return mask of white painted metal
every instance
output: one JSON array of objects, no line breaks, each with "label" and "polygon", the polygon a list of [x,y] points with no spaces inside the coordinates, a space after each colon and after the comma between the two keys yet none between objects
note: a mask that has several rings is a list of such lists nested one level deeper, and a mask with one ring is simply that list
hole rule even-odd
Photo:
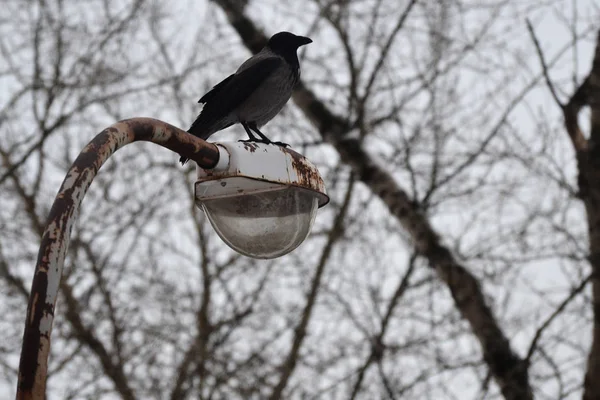
[{"label": "white painted metal", "polygon": [[217,144],[221,154],[227,153],[228,163],[227,168],[223,167],[224,162],[220,161],[216,168],[206,170],[197,167],[196,198],[209,198],[233,196],[245,193],[282,189],[282,185],[302,188],[315,192],[320,208],[329,202],[324,183],[316,167],[307,159],[293,150],[270,144],[237,142],[226,142]]}]

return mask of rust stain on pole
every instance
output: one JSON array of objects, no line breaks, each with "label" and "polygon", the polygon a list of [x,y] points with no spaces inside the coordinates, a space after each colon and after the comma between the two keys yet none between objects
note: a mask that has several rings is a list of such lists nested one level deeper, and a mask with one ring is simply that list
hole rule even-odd
[{"label": "rust stain on pole", "polygon": [[48,216],[47,224],[41,242],[29,300],[18,377],[17,400],[41,400],[45,398],[46,380],[51,333],[55,306],[64,262],[70,239],[71,230],[78,215],[82,200],[98,171],[110,156],[121,147],[136,141],[148,141],[158,144],[194,161],[203,168],[212,168],[218,163],[219,155],[217,147],[182,130],[159,120],[147,118],[136,118],[119,122],[105,129],[99,134],[84,148],[67,173]]}]

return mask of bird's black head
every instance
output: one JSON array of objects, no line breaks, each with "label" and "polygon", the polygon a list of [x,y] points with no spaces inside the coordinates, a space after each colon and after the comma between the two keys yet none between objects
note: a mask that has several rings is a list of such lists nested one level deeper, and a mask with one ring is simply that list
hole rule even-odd
[{"label": "bird's black head", "polygon": [[302,46],[313,42],[309,37],[298,36],[293,34],[289,32],[279,32],[271,37],[267,43],[267,47],[271,49],[275,53],[285,57],[286,58],[292,56],[297,59],[296,52],[298,48]]}]

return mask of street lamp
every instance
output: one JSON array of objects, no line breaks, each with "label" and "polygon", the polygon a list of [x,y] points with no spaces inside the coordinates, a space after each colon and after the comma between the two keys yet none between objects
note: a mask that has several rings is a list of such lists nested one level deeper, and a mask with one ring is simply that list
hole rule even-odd
[{"label": "street lamp", "polygon": [[308,236],[318,208],[328,203],[329,199],[325,192],[324,182],[315,166],[304,157],[295,151],[278,146],[259,143],[216,143],[220,153],[219,163],[211,169],[197,168],[198,180],[195,185],[196,204],[204,210],[212,226],[225,243],[238,252],[249,257],[267,259],[279,257],[290,252],[299,246]]},{"label": "street lamp", "polygon": [[83,198],[100,168],[117,149],[136,141],[149,141],[169,149],[197,163],[199,179],[195,186],[197,204],[204,209],[211,223],[221,238],[230,246],[243,254],[259,258],[272,258],[288,253],[298,246],[308,235],[317,208],[328,202],[323,183],[316,169],[310,162],[294,151],[269,145],[228,143],[216,145],[205,141],[164,122],[148,118],[134,118],[117,123],[103,130],[81,152],[68,171],[51,208],[41,242],[29,299],[18,376],[17,399],[44,400],[52,326],[56,302],[71,231],[78,214]]}]

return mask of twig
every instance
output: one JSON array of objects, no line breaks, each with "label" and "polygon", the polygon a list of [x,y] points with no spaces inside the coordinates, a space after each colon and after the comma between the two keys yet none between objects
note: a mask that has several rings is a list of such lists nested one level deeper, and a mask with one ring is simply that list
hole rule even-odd
[{"label": "twig", "polygon": [[561,109],[564,109],[564,104],[560,100],[557,94],[553,84],[549,76],[548,68],[545,60],[543,54],[540,44],[535,34],[534,30],[530,21],[527,18],[526,21],[527,27],[533,42],[535,46],[542,68],[543,74],[545,78],[548,87],[555,101]]},{"label": "twig", "polygon": [[529,363],[532,356],[536,349],[538,343],[542,335],[545,330],[552,322],[566,307],[586,286],[592,278],[592,274],[591,274],[579,284],[580,285],[572,289],[570,294],[563,301],[558,307],[544,322],[537,330],[532,341],[527,354],[523,362]]}]

